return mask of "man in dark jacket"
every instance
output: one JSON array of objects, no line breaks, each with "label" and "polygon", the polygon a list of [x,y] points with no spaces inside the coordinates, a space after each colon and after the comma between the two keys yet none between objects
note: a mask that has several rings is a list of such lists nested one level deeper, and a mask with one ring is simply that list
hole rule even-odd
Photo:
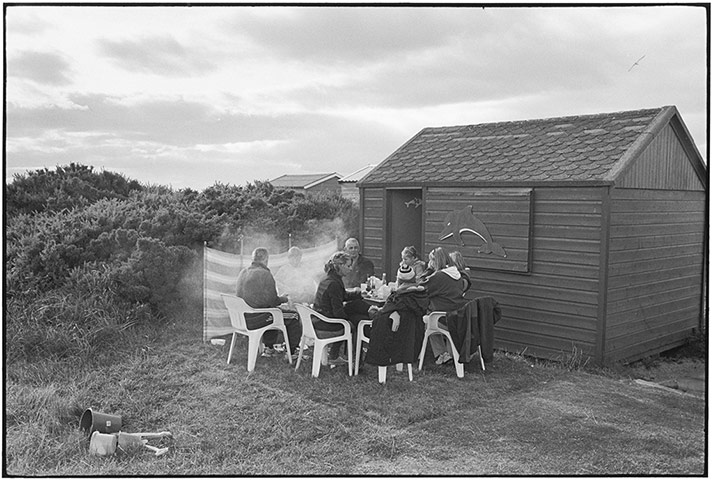
[{"label": "man in dark jacket", "polygon": [[374,266],[373,262],[364,257],[360,252],[360,246],[359,241],[355,238],[349,238],[345,243],[344,250],[352,260],[350,273],[343,278],[344,287],[348,289],[356,287],[360,287],[361,283],[366,283],[367,277],[374,275]]},{"label": "man in dark jacket", "polygon": [[[266,248],[257,248],[252,252],[252,265],[240,271],[237,281],[237,296],[243,298],[248,305],[253,308],[274,308],[288,301],[288,297],[278,296],[274,278],[268,267],[269,254]],[[285,317],[285,324],[288,332],[288,336],[293,358],[299,353],[299,344],[301,337],[301,326],[298,319]],[[273,322],[272,316],[268,313],[245,314],[247,329],[256,329],[267,325]],[[276,353],[273,346],[277,340],[278,331],[270,330],[263,335],[264,352],[262,356],[272,356]]]}]

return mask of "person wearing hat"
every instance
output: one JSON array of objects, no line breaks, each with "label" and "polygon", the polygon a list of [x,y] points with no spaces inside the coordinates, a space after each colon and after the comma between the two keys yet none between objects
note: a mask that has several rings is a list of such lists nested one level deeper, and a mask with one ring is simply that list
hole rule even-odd
[{"label": "person wearing hat", "polygon": [[403,263],[401,263],[399,268],[397,272],[397,289],[405,285],[409,285],[416,284],[416,276],[414,271],[412,267]]},{"label": "person wearing hat", "polygon": [[426,263],[420,259],[418,252],[414,246],[407,246],[402,250],[401,255],[402,260],[401,264],[412,268],[414,272],[416,282],[420,282],[424,273],[427,268]]}]

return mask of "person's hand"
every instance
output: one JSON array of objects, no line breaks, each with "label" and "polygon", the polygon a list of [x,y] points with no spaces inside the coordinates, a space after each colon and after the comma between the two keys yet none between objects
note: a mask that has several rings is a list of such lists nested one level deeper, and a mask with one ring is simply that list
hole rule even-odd
[{"label": "person's hand", "polygon": [[393,319],[392,320],[392,332],[396,332],[398,329],[400,325],[400,314],[396,311],[391,314],[389,318]]}]

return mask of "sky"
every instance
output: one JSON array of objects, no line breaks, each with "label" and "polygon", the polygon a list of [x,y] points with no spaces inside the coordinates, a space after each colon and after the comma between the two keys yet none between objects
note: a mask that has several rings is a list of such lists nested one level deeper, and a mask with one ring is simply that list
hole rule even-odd
[{"label": "sky", "polygon": [[240,5],[144,6],[128,3],[123,6],[5,5],[5,182],[26,171],[76,163],[116,172],[143,183],[201,190],[217,183],[239,185],[289,174],[338,173],[345,176],[367,165],[380,163],[423,128],[602,113],[676,105],[701,155],[707,163],[707,41],[706,9],[694,6],[564,7],[554,5],[515,7],[463,5],[453,8],[435,4],[386,7]]}]

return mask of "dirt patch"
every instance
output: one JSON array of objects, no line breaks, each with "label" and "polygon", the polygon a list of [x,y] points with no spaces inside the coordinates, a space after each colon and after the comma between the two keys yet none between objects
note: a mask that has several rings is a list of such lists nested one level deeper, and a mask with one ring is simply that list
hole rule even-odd
[{"label": "dirt patch", "polygon": [[670,388],[696,395],[704,395],[706,388],[707,358],[707,339],[695,337],[684,346],[670,351],[617,368],[617,373],[633,380],[637,379],[658,384]]}]

